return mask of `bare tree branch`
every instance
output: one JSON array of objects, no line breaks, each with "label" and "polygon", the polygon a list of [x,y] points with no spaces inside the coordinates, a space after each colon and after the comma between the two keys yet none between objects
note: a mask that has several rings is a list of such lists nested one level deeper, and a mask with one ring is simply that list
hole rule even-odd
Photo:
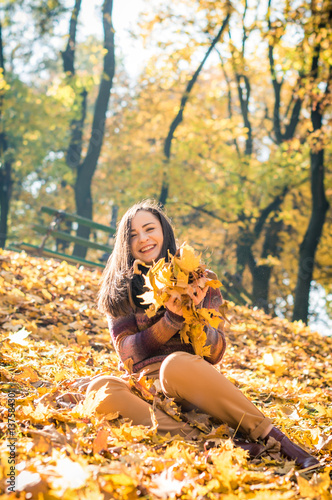
[{"label": "bare tree branch", "polygon": [[[243,70],[239,73],[234,57],[234,51],[232,51],[232,63],[237,85],[238,95],[240,103],[241,112],[243,119],[244,125],[248,131],[246,139],[245,155],[251,156],[253,148],[252,128],[251,123],[249,117],[249,104],[251,88],[248,76],[243,73]],[[247,0],[245,3],[245,7],[242,19],[243,25],[242,50],[241,54],[242,62],[243,63],[245,47],[245,43],[247,39],[247,33],[246,28],[244,23],[247,9]],[[229,35],[231,39],[231,33],[229,30]],[[245,83],[243,88],[242,83]]]},{"label": "bare tree branch", "polygon": [[244,58],[245,50],[245,44],[248,37],[247,32],[245,25],[245,19],[248,7],[248,3],[247,0],[245,0],[245,5],[243,14],[242,19],[243,36],[242,39],[242,58]]},{"label": "bare tree branch", "polygon": [[206,214],[213,218],[218,220],[224,223],[232,224],[233,223],[238,223],[239,221],[239,219],[230,220],[226,220],[216,214],[215,213],[215,212],[208,210],[204,208],[206,204],[201,205],[197,206],[191,204],[187,202],[184,202],[185,205],[189,206],[193,209]]},{"label": "bare tree branch", "polygon": [[[215,46],[215,49],[218,54],[225,79],[227,85],[228,105],[228,111],[229,117],[231,120],[233,116],[232,105],[232,104],[231,81],[226,71],[224,62],[218,49]],[[233,140],[238,156],[241,157],[241,153],[236,139],[234,136]]]},{"label": "bare tree branch", "polygon": [[[185,91],[183,95],[180,103],[180,107],[178,112],[170,126],[169,131],[164,144],[164,153],[167,164],[170,159],[172,142],[174,135],[176,129],[183,119],[183,113],[191,91],[207,59],[215,46],[220,39],[223,32],[229,21],[230,15],[230,11],[226,16],[221,27],[219,31],[213,40],[202,61],[198,67],[194,74],[188,83]],[[160,203],[165,204],[168,196],[168,190],[169,188],[166,171],[165,172],[163,179],[161,191],[159,199]]]},{"label": "bare tree branch", "polygon": [[260,235],[262,230],[265,223],[267,219],[271,213],[276,211],[280,206],[289,190],[288,186],[283,187],[283,191],[279,194],[262,210],[260,215],[255,225],[254,232],[256,238],[257,240]]}]

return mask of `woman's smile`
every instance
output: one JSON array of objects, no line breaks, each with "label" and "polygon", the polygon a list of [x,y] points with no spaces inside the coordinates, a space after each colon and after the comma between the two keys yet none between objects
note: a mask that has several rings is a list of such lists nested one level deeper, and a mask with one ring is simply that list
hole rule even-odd
[{"label": "woman's smile", "polygon": [[156,247],[156,245],[149,245],[147,246],[146,246],[142,248],[141,248],[140,252],[146,253],[150,251]]}]

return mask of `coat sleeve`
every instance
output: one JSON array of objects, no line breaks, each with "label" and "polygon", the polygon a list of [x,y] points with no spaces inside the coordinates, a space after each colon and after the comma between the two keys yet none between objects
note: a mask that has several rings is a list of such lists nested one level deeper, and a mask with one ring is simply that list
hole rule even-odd
[{"label": "coat sleeve", "polygon": [[[206,345],[211,345],[210,357],[205,357],[205,359],[212,364],[216,364],[220,362],[225,352],[226,346],[226,341],[225,336],[223,330],[224,321],[222,319],[217,329],[210,326],[206,326],[205,330],[207,337]],[[218,311],[223,302],[223,298],[219,289],[215,289],[209,288],[206,296],[202,303],[202,307],[209,309],[214,309]]]},{"label": "coat sleeve", "polygon": [[175,314],[170,311],[166,310],[163,316],[157,320],[154,324],[145,329],[139,328],[138,323],[139,317],[146,318],[146,314],[137,315],[132,313],[127,316],[115,318],[108,316],[108,324],[114,347],[120,359],[124,363],[131,358],[134,364],[154,355],[168,340],[182,328],[184,320],[182,317]]}]

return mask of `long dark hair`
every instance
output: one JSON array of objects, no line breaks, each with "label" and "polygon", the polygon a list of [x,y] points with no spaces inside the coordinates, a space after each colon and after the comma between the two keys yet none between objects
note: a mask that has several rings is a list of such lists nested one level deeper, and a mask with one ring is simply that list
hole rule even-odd
[{"label": "long dark hair", "polygon": [[101,279],[101,286],[98,298],[98,307],[100,311],[115,317],[127,315],[132,310],[132,303],[130,295],[130,284],[133,274],[132,270],[134,259],[131,254],[130,245],[131,222],[138,211],[143,210],[151,213],[159,219],[162,227],[164,240],[162,249],[159,258],[163,258],[168,259],[168,250],[173,256],[176,251],[176,245],[174,233],[170,220],[160,205],[153,200],[147,199],[132,206],[123,216],[118,226],[113,251],[109,258]]}]

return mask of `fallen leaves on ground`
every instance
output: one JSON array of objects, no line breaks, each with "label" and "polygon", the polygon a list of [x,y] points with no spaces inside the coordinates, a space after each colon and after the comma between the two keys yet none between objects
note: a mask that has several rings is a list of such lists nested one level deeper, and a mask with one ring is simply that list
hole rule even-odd
[{"label": "fallen leaves on ground", "polygon": [[[91,398],[83,399],[89,378],[102,374],[119,375],[117,358],[111,344],[106,322],[95,308],[100,272],[77,268],[68,264],[6,251],[0,254],[0,350],[0,492],[4,494],[10,469],[8,439],[14,435],[16,452],[16,493],[6,493],[5,498],[82,500],[127,499],[221,499],[225,500],[246,499],[268,500],[305,499],[331,500],[332,440],[332,407],[331,403],[332,371],[331,361],[332,339],[312,332],[302,324],[267,316],[260,311],[236,306],[231,307],[231,325],[227,327],[228,349],[220,369],[233,382],[268,416],[296,442],[300,443],[319,458],[324,467],[318,471],[298,472],[293,463],[285,460],[277,453],[250,460],[244,450],[234,447],[223,426],[191,442],[179,437],[161,436],[152,429],[134,425],[115,414],[104,418],[96,415],[93,409],[103,395],[100,390]],[[15,423],[10,437],[8,422],[10,408],[8,403],[15,394]],[[217,446],[203,446],[208,439]],[[71,392],[78,398],[71,402]]]}]

